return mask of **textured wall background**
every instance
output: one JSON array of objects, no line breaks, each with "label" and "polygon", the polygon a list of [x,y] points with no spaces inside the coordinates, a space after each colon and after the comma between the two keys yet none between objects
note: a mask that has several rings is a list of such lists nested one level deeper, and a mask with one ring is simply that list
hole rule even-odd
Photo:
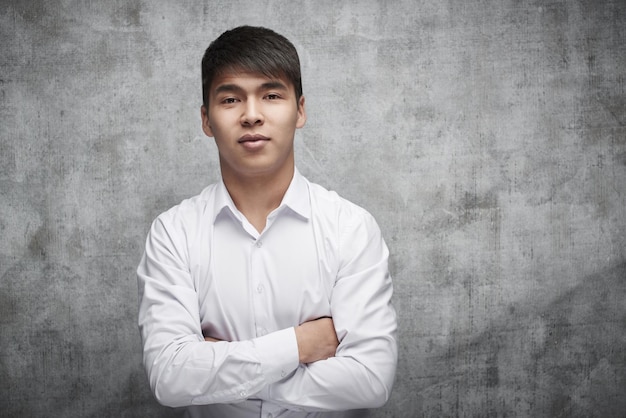
[{"label": "textured wall background", "polygon": [[390,247],[400,323],[400,362],[393,399],[375,417],[506,416],[510,417],[623,416],[626,409],[626,6],[625,1],[487,1],[483,0],[318,2],[242,1],[172,2],[143,0],[96,2],[0,1],[0,412],[12,417],[123,417],[172,415],[152,400],[140,362],[140,346],[136,322],[136,268],[150,222],[159,213],[218,179],[216,149],[200,130],[200,58],[208,43],[224,30],[243,23],[269,26],[293,39],[302,57],[309,123],[298,135],[298,163],[302,173],[367,208],[377,217]]}]

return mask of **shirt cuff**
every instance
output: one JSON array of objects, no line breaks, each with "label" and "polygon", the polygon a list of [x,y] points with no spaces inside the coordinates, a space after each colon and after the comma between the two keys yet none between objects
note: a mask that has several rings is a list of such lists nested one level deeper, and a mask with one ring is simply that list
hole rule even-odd
[{"label": "shirt cuff", "polygon": [[298,367],[299,363],[299,358],[297,342],[294,328],[287,328],[255,339],[255,346],[259,355],[262,371],[269,385],[286,377]]}]

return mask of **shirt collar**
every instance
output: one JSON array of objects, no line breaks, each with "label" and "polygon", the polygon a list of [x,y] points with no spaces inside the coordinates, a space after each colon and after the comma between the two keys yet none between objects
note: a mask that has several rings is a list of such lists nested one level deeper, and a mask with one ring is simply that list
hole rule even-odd
[{"label": "shirt collar", "polygon": [[[295,167],[293,177],[280,205],[275,211],[277,213],[287,207],[303,218],[309,219],[311,215],[311,205],[309,197],[309,193],[308,184],[306,180]],[[222,179],[217,185],[214,204],[214,222],[220,214],[227,208],[237,219],[241,221],[241,213],[236,207]]]},{"label": "shirt collar", "polygon": [[239,217],[239,212],[236,208],[233,201],[229,194],[222,179],[217,185],[215,194],[214,203],[213,222],[215,223],[220,214],[228,209],[237,219],[242,220]]},{"label": "shirt collar", "polygon": [[287,190],[279,208],[285,206],[290,208],[294,212],[304,218],[309,219],[311,215],[311,207],[308,184],[306,180],[295,167],[293,178]]}]

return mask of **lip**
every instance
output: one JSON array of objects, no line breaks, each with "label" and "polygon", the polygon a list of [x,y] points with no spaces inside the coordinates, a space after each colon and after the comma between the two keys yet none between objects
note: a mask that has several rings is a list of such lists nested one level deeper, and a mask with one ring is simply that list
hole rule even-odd
[{"label": "lip", "polygon": [[254,151],[259,149],[263,147],[270,140],[269,138],[259,134],[247,134],[238,139],[238,143],[248,150]]},{"label": "lip", "polygon": [[239,138],[238,142],[240,143],[251,142],[263,141],[267,141],[270,139],[260,134],[247,134]]}]

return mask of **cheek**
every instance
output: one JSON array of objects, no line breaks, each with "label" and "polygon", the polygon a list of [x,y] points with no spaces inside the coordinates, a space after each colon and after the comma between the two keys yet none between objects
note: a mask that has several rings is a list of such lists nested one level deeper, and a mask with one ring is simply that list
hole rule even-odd
[{"label": "cheek", "polygon": [[210,129],[213,134],[212,136],[219,136],[225,131],[224,126],[223,120],[218,117],[212,117],[206,121],[206,126]]}]

